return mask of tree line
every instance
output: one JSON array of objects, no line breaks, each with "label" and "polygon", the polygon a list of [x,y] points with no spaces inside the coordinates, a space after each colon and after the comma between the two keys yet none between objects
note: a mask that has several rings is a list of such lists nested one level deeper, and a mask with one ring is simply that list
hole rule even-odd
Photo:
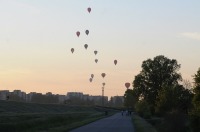
[{"label": "tree line", "polygon": [[188,80],[184,80],[179,72],[181,65],[174,59],[170,59],[162,55],[158,55],[152,59],[148,59],[142,62],[142,69],[139,74],[136,75],[132,83],[133,89],[127,89],[124,95],[125,101],[125,106],[131,108],[141,116],[150,119],[155,116],[159,117],[165,120],[159,121],[163,126],[157,129],[164,132],[166,131],[187,132],[189,131],[196,132],[200,130],[200,67],[197,72],[193,77],[194,82],[193,86]]}]

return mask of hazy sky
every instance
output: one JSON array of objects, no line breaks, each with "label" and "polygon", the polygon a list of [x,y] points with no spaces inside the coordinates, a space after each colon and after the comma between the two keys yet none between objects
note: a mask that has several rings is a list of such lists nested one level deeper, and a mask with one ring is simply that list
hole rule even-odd
[{"label": "hazy sky", "polygon": [[[182,75],[183,79],[188,79],[192,81],[192,77],[197,71],[200,66],[200,0],[0,0],[0,90],[10,90],[19,89],[28,93],[32,91],[44,93],[49,92],[56,94],[64,94],[75,91],[95,95],[101,95],[102,83],[106,82],[105,91],[105,96],[123,95],[126,89],[123,83],[128,82],[132,83],[134,76],[140,72],[142,61],[159,55],[163,55],[171,59],[176,59],[181,65],[180,71]],[[89,80],[91,74],[95,74],[92,84]],[[88,36],[84,33],[87,28],[91,32]],[[81,34],[79,38],[75,35],[76,31],[80,31]],[[107,75],[104,79],[100,76],[104,71]],[[113,60],[118,59],[118,65],[114,65]],[[70,52],[71,47],[75,49],[74,55]],[[84,43],[89,45],[87,50],[84,49]],[[99,53],[95,56],[93,51],[97,49]],[[92,9],[91,13],[86,12],[88,7]],[[98,65],[93,61],[99,59]]]}]

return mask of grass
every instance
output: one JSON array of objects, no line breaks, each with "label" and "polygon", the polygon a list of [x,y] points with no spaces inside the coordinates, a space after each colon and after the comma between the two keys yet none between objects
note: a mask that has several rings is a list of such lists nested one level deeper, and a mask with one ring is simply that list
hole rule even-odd
[{"label": "grass", "polygon": [[137,115],[133,115],[132,118],[132,119],[135,129],[136,132],[157,132],[155,128],[150,124],[146,121],[144,121],[146,120],[142,118]]},{"label": "grass", "polygon": [[0,114],[11,113],[63,113],[73,111],[73,112],[78,111],[95,111],[94,107],[86,106],[72,106],[61,104],[46,104],[28,103],[12,101],[4,101],[0,100]]},{"label": "grass", "polygon": [[77,127],[81,125],[85,122],[89,120],[94,119],[94,120],[104,116],[102,113],[92,113],[88,112],[80,113],[76,112],[78,113],[55,114],[37,114],[31,115],[33,114],[25,115],[16,115],[1,117],[0,130],[1,131],[7,131],[11,132],[18,131],[48,131],[52,129],[52,130],[56,128],[65,128],[62,130],[69,130],[75,127]]},{"label": "grass", "polygon": [[[0,101],[0,131],[19,132],[32,132],[36,131],[40,132],[49,131],[65,132],[75,128],[89,123],[102,118],[106,116],[104,113],[105,109],[101,108],[97,108],[90,106],[72,106],[57,104],[46,104],[26,103],[10,101]],[[109,112],[111,115],[113,112],[111,109]]]}]

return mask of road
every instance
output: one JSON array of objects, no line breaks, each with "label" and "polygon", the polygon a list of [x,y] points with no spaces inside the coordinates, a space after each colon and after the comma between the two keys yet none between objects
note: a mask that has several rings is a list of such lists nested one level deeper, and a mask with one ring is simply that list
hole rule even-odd
[{"label": "road", "polygon": [[133,123],[132,125],[131,117],[129,116],[122,116],[121,113],[118,113],[114,115],[103,119],[101,119],[97,121],[81,127],[73,130],[69,132],[134,132]]}]

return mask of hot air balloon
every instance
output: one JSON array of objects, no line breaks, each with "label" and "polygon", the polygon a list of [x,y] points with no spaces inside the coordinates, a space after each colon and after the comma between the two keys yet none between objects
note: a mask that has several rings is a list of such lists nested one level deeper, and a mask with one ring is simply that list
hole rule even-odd
[{"label": "hot air balloon", "polygon": [[94,74],[91,74],[91,78],[94,78]]},{"label": "hot air balloon", "polygon": [[126,88],[128,89],[130,87],[130,83],[126,82],[128,83],[125,83]]},{"label": "hot air balloon", "polygon": [[105,83],[102,83],[103,86],[105,86]]},{"label": "hot air balloon", "polygon": [[114,60],[114,64],[116,65],[117,64],[117,60]]},{"label": "hot air balloon", "polygon": [[91,11],[91,8],[89,7],[88,6],[87,10],[90,14]]},{"label": "hot air balloon", "polygon": [[92,78],[90,78],[89,81],[92,82]]},{"label": "hot air balloon", "polygon": [[98,59],[95,59],[96,64],[98,61]]},{"label": "hot air balloon", "polygon": [[71,48],[71,52],[73,53],[74,52],[74,48]]},{"label": "hot air balloon", "polygon": [[88,45],[86,44],[84,46],[86,50],[88,47]]},{"label": "hot air balloon", "polygon": [[89,30],[87,30],[85,32],[87,36],[89,34]]},{"label": "hot air balloon", "polygon": [[79,38],[80,35],[80,32],[78,31],[77,30],[76,34]]},{"label": "hot air balloon", "polygon": [[99,52],[95,50],[94,53],[95,55]]},{"label": "hot air balloon", "polygon": [[100,75],[104,78],[106,75],[107,74],[103,73]]}]

